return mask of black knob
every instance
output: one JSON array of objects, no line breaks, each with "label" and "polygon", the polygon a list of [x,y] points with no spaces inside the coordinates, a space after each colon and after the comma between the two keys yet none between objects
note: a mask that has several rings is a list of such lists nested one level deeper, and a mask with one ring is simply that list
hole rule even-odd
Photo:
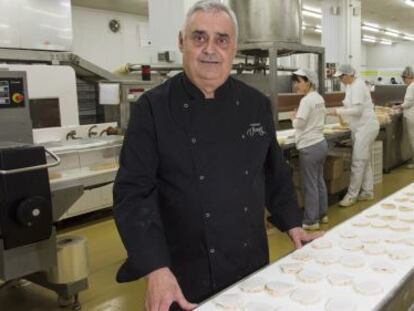
[{"label": "black knob", "polygon": [[35,197],[30,197],[22,201],[18,206],[16,212],[16,219],[19,224],[26,227],[30,227],[34,226],[41,221],[43,217],[47,214],[46,212],[49,207],[50,209],[50,202],[45,198],[41,196],[33,196]]}]

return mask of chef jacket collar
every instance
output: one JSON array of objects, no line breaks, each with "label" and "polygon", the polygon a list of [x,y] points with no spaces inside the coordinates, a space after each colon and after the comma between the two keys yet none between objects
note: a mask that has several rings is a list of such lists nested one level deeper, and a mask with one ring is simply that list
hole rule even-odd
[{"label": "chef jacket collar", "polygon": [[[190,98],[190,99],[197,100],[201,100],[205,99],[204,93],[187,77],[185,73],[183,73],[183,83],[185,91]],[[230,92],[232,88],[231,86],[231,82],[230,75],[225,82],[215,90],[215,95],[214,99],[224,99],[231,94],[230,93]]]}]

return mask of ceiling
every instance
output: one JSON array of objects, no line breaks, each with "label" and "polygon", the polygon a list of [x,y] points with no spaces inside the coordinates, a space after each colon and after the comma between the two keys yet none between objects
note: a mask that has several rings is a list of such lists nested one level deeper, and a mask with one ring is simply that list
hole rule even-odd
[{"label": "ceiling", "polygon": [[[361,0],[362,6],[362,18],[364,22],[367,22],[379,24],[383,28],[391,28],[414,35],[414,8],[404,4],[404,0]],[[72,5],[87,7],[92,8],[117,11],[141,15],[148,15],[148,1],[152,0],[72,0]],[[320,8],[322,0],[303,0],[304,5]],[[316,20],[315,23],[321,23]]]}]

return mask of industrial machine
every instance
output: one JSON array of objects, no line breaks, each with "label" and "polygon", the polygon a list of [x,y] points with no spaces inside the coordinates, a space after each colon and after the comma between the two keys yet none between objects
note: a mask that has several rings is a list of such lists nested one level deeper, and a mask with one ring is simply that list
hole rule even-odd
[{"label": "industrial machine", "polygon": [[[0,223],[0,280],[5,282],[1,287],[6,287],[20,279],[27,279],[55,291],[58,295],[60,305],[71,305],[74,310],[80,310],[78,296],[79,292],[88,288],[87,276],[66,283],[52,278],[53,272],[59,269],[58,247],[55,224],[62,215],[83,193],[83,185],[74,181],[56,184],[52,188],[49,183],[48,168],[60,165],[60,158],[42,146],[33,144],[32,131],[29,109],[29,97],[25,72],[16,72],[0,71]],[[49,164],[46,159],[46,153],[53,159]]]}]

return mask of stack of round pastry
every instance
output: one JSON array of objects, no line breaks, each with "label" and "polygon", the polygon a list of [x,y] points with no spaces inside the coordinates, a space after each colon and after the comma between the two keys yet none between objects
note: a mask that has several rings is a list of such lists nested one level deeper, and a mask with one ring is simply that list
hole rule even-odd
[{"label": "stack of round pastry", "polygon": [[404,212],[410,212],[414,211],[414,207],[405,205],[401,205],[397,208],[401,211]]},{"label": "stack of round pastry", "polygon": [[367,211],[364,213],[365,217],[370,218],[374,218],[378,217],[379,213],[377,211],[373,210],[368,210],[370,211]]},{"label": "stack of round pastry", "polygon": [[396,260],[403,260],[411,258],[411,253],[405,248],[396,247],[394,248],[387,249],[387,252],[390,258]]},{"label": "stack of round pastry", "polygon": [[392,203],[381,203],[380,206],[384,209],[396,209],[396,205]]},{"label": "stack of round pastry", "polygon": [[291,256],[293,260],[294,259],[300,261],[308,261],[312,259],[314,255],[313,254],[311,251],[305,250],[298,250],[294,252],[293,252]]},{"label": "stack of round pastry", "polygon": [[406,245],[413,246],[414,246],[414,237],[407,237],[409,238],[405,238],[403,241]]},{"label": "stack of round pastry", "polygon": [[339,257],[336,253],[330,252],[322,252],[318,254],[315,257],[316,262],[323,265],[328,265],[333,264],[339,261]]},{"label": "stack of round pastry", "polygon": [[373,295],[377,295],[382,293],[383,289],[379,283],[378,281],[369,280],[356,282],[355,281],[354,286],[355,291],[363,295],[369,296]]},{"label": "stack of round pastry", "polygon": [[334,272],[335,273],[330,273],[327,277],[328,281],[333,285],[338,286],[343,286],[350,285],[352,282],[352,277],[346,274],[342,273],[338,273]]},{"label": "stack of round pastry", "polygon": [[366,244],[368,245],[364,245],[363,251],[368,255],[372,255],[376,256],[377,255],[381,255],[385,253],[385,247],[381,244]]},{"label": "stack of round pastry", "polygon": [[371,227],[380,229],[385,228],[388,226],[387,222],[384,221],[379,219],[373,219],[371,222]]},{"label": "stack of round pastry", "polygon": [[314,249],[324,249],[331,248],[332,246],[332,242],[329,240],[325,238],[319,238],[315,240],[311,243],[311,244]]},{"label": "stack of round pastry", "polygon": [[242,295],[235,293],[233,294],[224,294],[217,297],[214,301],[217,306],[225,310],[237,310],[241,308],[243,306],[244,302]]},{"label": "stack of round pastry", "polygon": [[342,238],[351,239],[356,237],[357,235],[353,230],[347,229],[341,229],[339,232],[339,234]]},{"label": "stack of round pastry", "polygon": [[395,268],[390,262],[383,260],[379,261],[377,261],[371,264],[371,267],[374,271],[384,273],[391,273],[395,272],[396,269]]},{"label": "stack of round pastry", "polygon": [[357,218],[357,219],[352,220],[352,225],[358,227],[365,227],[369,225],[370,223],[370,221],[366,219],[361,218]]},{"label": "stack of round pastry", "polygon": [[361,242],[371,244],[378,243],[380,241],[380,237],[378,235],[372,234],[364,234],[360,236],[360,238]]},{"label": "stack of round pastry", "polygon": [[272,296],[277,297],[283,296],[288,294],[293,290],[295,286],[292,284],[287,282],[277,281],[273,281],[275,282],[270,282],[265,285],[265,288],[268,293]]},{"label": "stack of round pastry", "polygon": [[316,283],[322,280],[324,276],[322,272],[316,270],[310,269],[304,269],[298,273],[297,276],[299,281],[306,283]]},{"label": "stack of round pastry", "polygon": [[408,223],[396,221],[389,224],[389,228],[394,231],[403,232],[409,231],[410,229],[410,227]]},{"label": "stack of round pastry", "polygon": [[340,247],[344,249],[344,250],[353,251],[357,251],[362,249],[363,247],[363,243],[358,240],[344,240],[340,242]]},{"label": "stack of round pastry", "polygon": [[280,265],[280,267],[281,271],[287,274],[296,274],[303,269],[303,264],[298,262],[296,264],[296,262],[294,263],[285,263]]},{"label": "stack of round pastry", "polygon": [[401,221],[408,223],[414,223],[414,214],[412,213],[404,213],[406,214],[402,214],[398,216],[398,219]]},{"label": "stack of round pastry", "polygon": [[263,279],[259,277],[255,277],[255,278],[248,279],[240,284],[239,287],[241,290],[242,291],[248,293],[256,293],[264,291],[266,281]]}]

